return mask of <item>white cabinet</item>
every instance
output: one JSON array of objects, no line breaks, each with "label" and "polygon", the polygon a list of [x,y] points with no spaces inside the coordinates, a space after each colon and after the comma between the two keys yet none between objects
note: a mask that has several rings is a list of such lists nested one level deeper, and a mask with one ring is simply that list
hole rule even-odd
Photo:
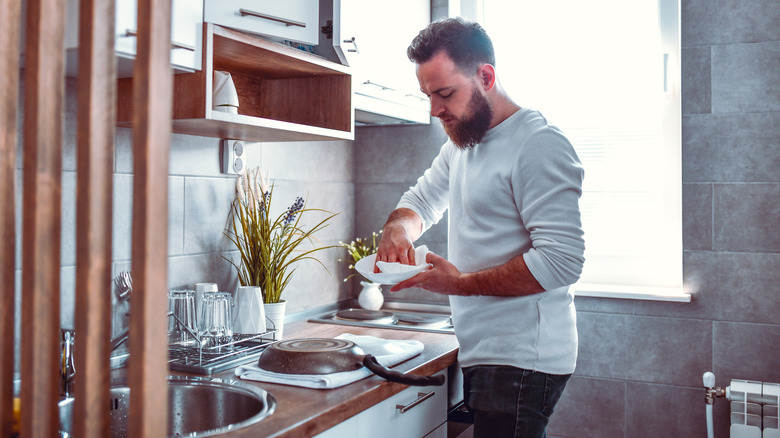
[{"label": "white cabinet", "polygon": [[[330,429],[316,436],[318,438],[364,437],[379,438],[395,438],[399,437],[422,438],[446,437],[447,399],[447,382],[442,386],[410,387]],[[437,374],[447,375],[446,369]]]},{"label": "white cabinet", "polygon": [[[203,2],[198,0],[172,0],[171,46],[171,62],[175,68],[185,71],[200,70],[202,57],[201,52],[202,42]],[[118,56],[128,59],[134,59],[136,54],[137,34],[137,0],[116,0],[116,51]],[[120,60],[119,66],[121,71],[123,64]]]},{"label": "white cabinet", "polygon": [[[191,72],[201,69],[202,54],[203,4],[201,0],[172,0],[171,52],[171,62],[176,72]],[[118,59],[118,77],[132,77],[133,61],[136,55],[137,33],[137,0],[116,0],[115,41],[115,48]],[[79,0],[68,0],[67,7],[67,21],[65,39],[65,46],[68,56],[66,68],[69,76],[75,75],[77,71],[77,54],[79,34]]]},{"label": "white cabinet", "polygon": [[318,44],[319,28],[319,0],[295,0],[273,1],[241,0],[205,0],[204,19],[208,22],[261,35],[276,40],[288,40],[306,44],[314,45]]},{"label": "white cabinet", "polygon": [[395,0],[391,6],[381,0],[333,0],[333,45],[341,62],[351,67],[354,80],[356,122],[393,124],[402,123],[430,123],[428,99],[420,92],[414,65],[406,56],[406,50],[410,42],[430,21],[430,0]]}]

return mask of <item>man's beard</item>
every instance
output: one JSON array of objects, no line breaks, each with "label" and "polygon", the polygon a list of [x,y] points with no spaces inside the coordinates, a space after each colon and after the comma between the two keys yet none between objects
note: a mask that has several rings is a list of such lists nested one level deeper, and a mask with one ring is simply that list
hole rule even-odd
[{"label": "man's beard", "polygon": [[468,149],[472,148],[481,142],[489,128],[493,112],[486,98],[474,88],[471,98],[467,107],[467,114],[466,118],[457,120],[451,124],[446,124],[442,123],[446,133],[455,145],[461,149]]}]

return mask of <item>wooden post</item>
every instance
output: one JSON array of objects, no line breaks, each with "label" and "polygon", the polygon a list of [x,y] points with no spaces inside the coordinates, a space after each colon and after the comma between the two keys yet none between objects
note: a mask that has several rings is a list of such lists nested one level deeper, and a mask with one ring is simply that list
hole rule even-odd
[{"label": "wooden post", "polygon": [[0,349],[3,353],[0,363],[0,436],[7,437],[11,435],[13,404],[13,388],[15,357],[13,353],[15,349],[15,241],[15,194],[17,130],[19,71],[20,14],[21,0],[0,0],[0,41],[4,42],[0,47],[0,246],[0,315]]},{"label": "wooden post", "polygon": [[132,265],[134,278],[134,287],[129,339],[131,358],[129,368],[129,382],[132,395],[130,409],[130,437],[164,437],[167,429],[167,282],[168,170],[171,123],[172,89],[172,70],[170,62],[171,0],[139,0],[137,17],[138,29],[137,52],[134,74],[133,155],[134,164]]},{"label": "wooden post", "polygon": [[60,384],[59,365],[61,353],[59,345],[60,315],[60,277],[62,134],[64,87],[64,56],[63,49],[65,10],[65,0],[27,0],[24,101],[23,231],[22,272],[22,360],[21,373],[22,383],[21,402],[22,437],[57,437],[59,424],[57,405]]},{"label": "wooden post", "polygon": [[74,389],[75,401],[73,420],[73,436],[100,438],[111,435],[108,411],[110,381],[111,327],[112,197],[116,102],[116,69],[114,48],[115,4],[113,0],[81,0],[79,10],[79,55],[77,140],[78,150],[76,203],[77,207],[76,236],[76,300],[75,315],[77,376]]}]

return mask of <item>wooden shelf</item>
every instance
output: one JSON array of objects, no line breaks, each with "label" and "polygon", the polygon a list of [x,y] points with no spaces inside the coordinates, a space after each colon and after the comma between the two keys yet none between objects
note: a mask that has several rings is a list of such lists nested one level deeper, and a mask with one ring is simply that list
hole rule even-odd
[{"label": "wooden shelf", "polygon": [[[203,69],[197,72],[174,75],[173,132],[195,135],[251,141],[294,141],[354,139],[354,109],[352,99],[352,80],[349,68],[297,49],[206,22],[204,26]],[[239,115],[212,110],[213,70],[230,72],[239,98]],[[118,122],[120,126],[129,126],[132,119],[132,78],[118,79]]]}]

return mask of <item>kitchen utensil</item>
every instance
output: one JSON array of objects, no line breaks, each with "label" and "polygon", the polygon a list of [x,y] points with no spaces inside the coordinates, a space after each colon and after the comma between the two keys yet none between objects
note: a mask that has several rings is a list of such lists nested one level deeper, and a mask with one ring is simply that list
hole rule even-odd
[{"label": "kitchen utensil", "polygon": [[200,321],[200,330],[201,342],[203,346],[208,347],[217,346],[231,341],[233,334],[233,319],[232,315],[233,303],[231,295],[227,292],[204,292],[202,315]]},{"label": "kitchen utensil", "polygon": [[196,343],[197,339],[192,335],[197,329],[197,324],[195,308],[194,292],[190,290],[171,290],[168,295],[169,311],[176,317],[168,319],[168,332],[169,344],[189,344]]},{"label": "kitchen utensil", "polygon": [[[432,266],[426,262],[426,256],[428,252],[427,246],[421,245],[415,249],[415,265],[407,265],[399,263],[376,262],[376,253],[359,260],[355,265],[355,269],[364,277],[374,283],[392,285],[410,278],[428,269]],[[380,269],[381,273],[375,273],[374,268],[375,265]]]},{"label": "kitchen utensil", "polygon": [[353,371],[364,366],[376,374],[388,380],[414,386],[442,385],[444,381],[444,376],[424,376],[408,375],[391,370],[379,364],[374,356],[366,353],[354,342],[342,339],[322,338],[303,338],[276,342],[270,345],[261,355],[258,361],[258,367],[267,371],[283,374],[296,374],[300,375],[327,374]]}]

